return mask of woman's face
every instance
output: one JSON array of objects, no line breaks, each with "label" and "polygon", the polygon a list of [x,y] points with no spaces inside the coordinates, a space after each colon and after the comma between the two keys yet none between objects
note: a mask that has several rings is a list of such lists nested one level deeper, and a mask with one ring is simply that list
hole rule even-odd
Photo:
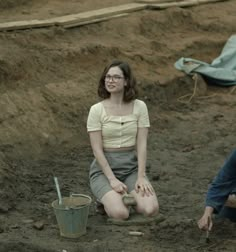
[{"label": "woman's face", "polygon": [[122,71],[119,67],[115,66],[116,67],[111,67],[108,71],[105,77],[105,87],[108,92],[112,94],[113,93],[122,93],[124,92],[124,88],[127,84],[126,80],[125,79]]}]

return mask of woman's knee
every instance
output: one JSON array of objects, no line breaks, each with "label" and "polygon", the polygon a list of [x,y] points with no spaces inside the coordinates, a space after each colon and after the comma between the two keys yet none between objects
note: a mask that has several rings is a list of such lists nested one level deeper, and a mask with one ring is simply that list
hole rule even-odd
[{"label": "woman's knee", "polygon": [[106,211],[108,216],[111,218],[123,220],[127,219],[129,216],[129,210],[125,207],[121,208],[111,208],[113,209],[107,208],[107,209],[105,208]]},{"label": "woman's knee", "polygon": [[144,212],[145,215],[148,216],[153,216],[157,215],[159,211],[159,207],[158,206],[155,206],[151,207],[147,207]]},{"label": "woman's knee", "polygon": [[101,200],[104,206],[104,208],[108,216],[112,218],[119,219],[127,219],[129,216],[129,210],[123,203],[121,195],[113,191],[110,191],[103,196],[102,200]]},{"label": "woman's knee", "polygon": [[139,212],[145,215],[146,216],[153,216],[157,215],[159,211],[159,207],[158,202],[152,202],[152,204],[149,204],[138,206],[138,212]]}]

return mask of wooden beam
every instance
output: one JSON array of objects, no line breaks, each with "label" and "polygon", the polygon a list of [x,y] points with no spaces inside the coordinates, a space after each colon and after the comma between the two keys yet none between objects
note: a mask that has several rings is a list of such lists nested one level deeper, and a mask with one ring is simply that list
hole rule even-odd
[{"label": "wooden beam", "polygon": [[[187,0],[183,1],[163,0],[142,0],[149,3],[133,3],[127,4],[111,7],[90,11],[58,17],[53,18],[44,20],[39,20],[19,21],[3,23],[0,24],[0,31],[14,30],[25,29],[38,28],[42,28],[57,25],[67,28],[88,24],[104,21],[109,19],[114,18],[122,17],[128,13],[129,13],[146,9],[163,9],[176,6],[181,7],[187,7],[200,4],[217,2],[224,1],[229,1],[227,0]],[[157,3],[151,3],[152,2],[159,2]]]},{"label": "wooden beam", "polygon": [[54,22],[50,20],[30,20],[28,21],[19,21],[3,23],[0,23],[0,31],[14,30],[23,29],[27,29],[39,27],[48,27],[54,25]]},{"label": "wooden beam", "polygon": [[[167,3],[177,3],[186,2],[190,2],[193,0],[137,0],[134,2],[141,3],[152,4]],[[195,0],[193,1],[200,4],[203,3],[209,3],[214,2],[225,1],[229,1],[227,0]]]},{"label": "wooden beam", "polygon": [[128,4],[111,7],[85,12],[77,14],[69,15],[59,18],[57,18],[56,24],[60,24],[64,26],[75,23],[85,22],[95,20],[106,18],[117,15],[127,13],[143,10],[147,8],[147,4],[143,4],[131,3],[132,4]]},{"label": "wooden beam", "polygon": [[171,7],[189,7],[202,4],[218,2],[229,1],[227,0],[184,0],[186,1],[173,2],[169,2],[157,4],[148,4],[147,8],[150,9],[165,9]]},{"label": "wooden beam", "polygon": [[85,25],[95,23],[106,21],[111,19],[123,17],[128,16],[128,13],[122,13],[124,14],[115,15],[107,17],[100,18],[88,20],[86,21],[75,22],[70,24],[66,24],[62,26],[65,28],[73,28],[73,27]]},{"label": "wooden beam", "polygon": [[38,27],[46,27],[56,25],[60,25],[64,27],[71,27],[76,26],[76,23],[80,25],[85,24],[107,20],[116,16],[121,15],[127,13],[143,10],[147,8],[146,4],[133,3],[111,7],[90,11],[74,14],[58,17],[53,18],[45,20],[38,20],[20,21],[4,23],[0,24],[0,31],[7,30],[28,29]]},{"label": "wooden beam", "polygon": [[157,3],[161,3],[174,2],[178,2],[183,0],[137,0],[134,2],[141,3],[152,4],[152,3],[156,4]]}]

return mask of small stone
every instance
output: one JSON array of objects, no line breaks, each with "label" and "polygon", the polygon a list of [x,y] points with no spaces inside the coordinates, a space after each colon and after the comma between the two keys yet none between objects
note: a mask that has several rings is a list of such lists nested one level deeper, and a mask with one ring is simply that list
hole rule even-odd
[{"label": "small stone", "polygon": [[7,206],[3,205],[1,205],[0,208],[0,212],[3,213],[7,213],[9,210]]},{"label": "small stone", "polygon": [[26,224],[30,224],[34,222],[34,220],[30,219],[26,219],[22,220],[22,223]]},{"label": "small stone", "polygon": [[33,226],[34,228],[38,230],[42,230],[44,228],[44,224],[43,221],[38,221],[34,223]]},{"label": "small stone", "polygon": [[23,15],[27,15],[31,13],[30,12],[26,10],[23,10],[22,13]]},{"label": "small stone", "polygon": [[21,227],[17,224],[14,224],[9,227],[12,229],[17,229]]}]

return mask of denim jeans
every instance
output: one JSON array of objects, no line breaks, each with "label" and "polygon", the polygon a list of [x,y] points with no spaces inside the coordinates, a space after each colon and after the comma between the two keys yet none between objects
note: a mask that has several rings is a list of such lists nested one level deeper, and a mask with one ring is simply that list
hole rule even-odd
[{"label": "denim jeans", "polygon": [[234,149],[231,154],[225,162],[224,164],[217,175],[214,179],[209,188],[207,193],[205,205],[210,206],[214,208],[214,213],[218,214],[220,218],[221,217],[229,218],[232,221],[236,222],[236,208],[232,208],[224,206],[225,203],[227,199],[230,194],[236,194],[236,149]]}]

